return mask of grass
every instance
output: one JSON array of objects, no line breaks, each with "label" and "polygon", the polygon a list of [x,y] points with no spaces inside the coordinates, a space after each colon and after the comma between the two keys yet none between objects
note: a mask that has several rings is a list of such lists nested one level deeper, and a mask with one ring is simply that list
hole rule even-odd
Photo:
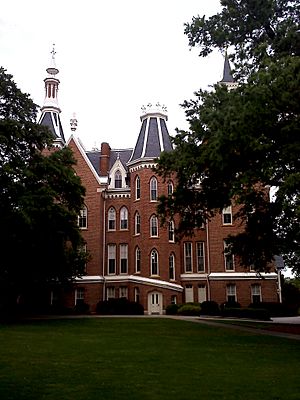
[{"label": "grass", "polygon": [[296,341],[230,330],[225,328],[204,326],[193,322],[157,318],[92,318],[90,319],[71,319],[35,321],[0,326],[0,398],[4,400],[24,400],[57,399],[70,400],[85,399],[168,400],[218,399],[231,400],[252,400],[256,399],[273,400],[300,399],[299,369],[300,365],[300,343]]}]

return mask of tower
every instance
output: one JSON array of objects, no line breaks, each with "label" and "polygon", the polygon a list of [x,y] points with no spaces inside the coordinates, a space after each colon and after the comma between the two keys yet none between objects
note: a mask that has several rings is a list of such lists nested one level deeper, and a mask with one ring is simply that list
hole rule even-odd
[{"label": "tower", "polygon": [[57,97],[58,93],[58,88],[60,81],[56,76],[59,71],[56,66],[55,59],[55,49],[53,44],[53,48],[51,54],[50,66],[46,69],[48,76],[44,79],[45,85],[45,96],[44,103],[41,109],[41,115],[39,121],[40,125],[47,126],[52,133],[54,138],[54,146],[59,147],[63,147],[65,144],[65,140],[63,130],[60,119],[60,110]]},{"label": "tower", "polygon": [[224,85],[227,86],[228,90],[231,90],[236,88],[237,86],[237,84],[232,76],[229,60],[227,53],[227,51],[226,51],[224,60],[223,75],[222,79],[219,83]]}]

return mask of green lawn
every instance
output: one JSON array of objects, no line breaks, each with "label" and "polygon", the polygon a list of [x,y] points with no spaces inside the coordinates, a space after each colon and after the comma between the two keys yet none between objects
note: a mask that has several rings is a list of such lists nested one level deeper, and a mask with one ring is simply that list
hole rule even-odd
[{"label": "green lawn", "polygon": [[300,399],[300,381],[299,377],[300,357],[300,342],[297,341],[247,333],[224,328],[209,327],[192,322],[158,318],[91,318],[81,319],[36,321],[0,326],[0,399],[35,400],[47,399],[66,400],[89,399],[164,400],[188,399],[277,400]]}]

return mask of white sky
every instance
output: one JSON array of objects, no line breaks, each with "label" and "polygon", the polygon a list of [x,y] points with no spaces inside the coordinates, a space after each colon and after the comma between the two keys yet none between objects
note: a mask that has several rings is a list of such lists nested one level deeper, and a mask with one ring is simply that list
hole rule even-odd
[{"label": "white sky", "polygon": [[158,102],[167,106],[169,134],[174,135],[174,128],[188,129],[184,111],[179,105],[185,100],[192,98],[195,91],[213,84],[222,79],[223,61],[222,54],[217,52],[203,60],[198,55],[198,49],[189,49],[183,23],[191,22],[193,15],[212,15],[220,10],[219,0],[106,0],[65,1],[57,0],[10,0],[2,2],[0,18],[0,43],[1,65],[10,73],[21,90],[30,94],[35,103],[42,106],[44,99],[44,84],[43,80],[46,76],[46,69],[50,62],[52,43],[56,45],[56,64],[59,70],[60,83],[58,97],[66,140],[71,134],[69,121],[75,111],[78,119],[78,129],[76,133],[87,149],[100,146],[101,142],[108,141],[112,148],[123,148],[134,147],[140,128],[141,105]]}]

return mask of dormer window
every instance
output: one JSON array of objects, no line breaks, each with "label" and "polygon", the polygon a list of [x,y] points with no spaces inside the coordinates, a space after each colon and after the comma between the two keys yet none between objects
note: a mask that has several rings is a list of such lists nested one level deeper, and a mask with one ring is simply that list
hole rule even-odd
[{"label": "dormer window", "polygon": [[115,188],[122,188],[122,175],[120,171],[118,169],[115,173],[114,180],[114,184]]}]

